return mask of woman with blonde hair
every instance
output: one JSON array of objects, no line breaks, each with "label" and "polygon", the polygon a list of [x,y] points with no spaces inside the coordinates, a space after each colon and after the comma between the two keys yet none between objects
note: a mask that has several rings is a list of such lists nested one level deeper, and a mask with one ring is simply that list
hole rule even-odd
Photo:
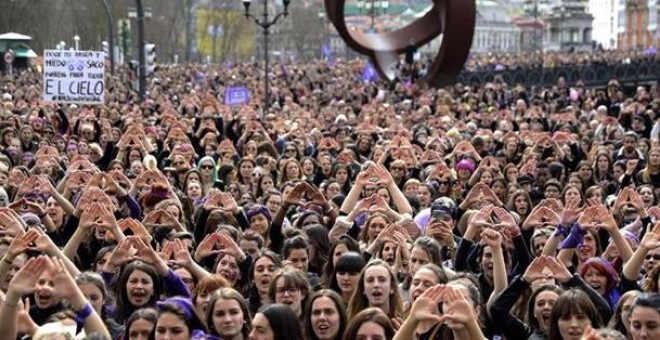
[{"label": "woman with blonde hair", "polygon": [[637,297],[643,293],[634,289],[623,294],[619,300],[617,305],[607,326],[607,327],[618,331],[627,336],[630,334],[630,310]]},{"label": "woman with blonde hair", "polygon": [[644,184],[651,184],[655,188],[660,188],[660,147],[652,147],[649,151],[645,168],[639,172],[637,177],[639,183]]},{"label": "woman with blonde hair", "polygon": [[280,186],[287,182],[304,180],[302,168],[299,162],[295,158],[291,158],[283,161],[280,171],[280,178],[277,180]]}]

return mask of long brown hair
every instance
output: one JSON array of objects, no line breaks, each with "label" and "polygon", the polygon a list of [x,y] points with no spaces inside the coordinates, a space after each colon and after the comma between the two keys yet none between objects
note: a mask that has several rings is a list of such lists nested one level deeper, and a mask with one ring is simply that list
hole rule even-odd
[{"label": "long brown hair", "polygon": [[353,340],[357,338],[357,333],[362,325],[367,322],[373,322],[383,327],[386,340],[390,340],[394,337],[395,331],[392,323],[389,317],[383,311],[378,308],[368,308],[358,313],[353,317],[349,318],[350,322],[344,334],[343,340]]},{"label": "long brown hair", "polygon": [[364,294],[365,290],[365,274],[368,269],[372,267],[380,266],[384,268],[388,271],[390,279],[389,311],[385,311],[388,317],[392,318],[401,316],[403,312],[402,298],[398,288],[398,283],[396,275],[391,268],[385,261],[378,259],[369,262],[363,269],[360,275],[357,288],[355,290],[349,302],[347,310],[348,310],[349,319],[353,319],[360,312],[368,308],[370,303]]},{"label": "long brown hair", "polygon": [[241,331],[243,338],[247,338],[251,329],[251,316],[245,299],[241,293],[230,287],[225,287],[217,290],[212,295],[207,307],[206,316],[205,320],[211,335],[219,336],[218,332],[215,328],[213,321],[214,308],[217,301],[221,299],[226,300],[233,300],[238,303],[243,314],[243,320],[244,320]]},{"label": "long brown hair", "polygon": [[648,158],[650,158],[650,154],[653,152],[660,152],[660,147],[653,147],[649,150],[648,155],[646,165],[644,169],[639,173],[642,183],[651,183],[651,177],[652,175],[656,175],[660,173],[660,166],[655,166],[650,164],[650,162]]},{"label": "long brown hair", "polygon": [[583,291],[576,289],[570,289],[559,296],[552,309],[550,319],[550,325],[548,337],[549,340],[562,340],[558,324],[559,319],[576,314],[584,314],[591,321],[591,326],[595,329],[600,328],[603,324],[601,317],[593,303]]}]

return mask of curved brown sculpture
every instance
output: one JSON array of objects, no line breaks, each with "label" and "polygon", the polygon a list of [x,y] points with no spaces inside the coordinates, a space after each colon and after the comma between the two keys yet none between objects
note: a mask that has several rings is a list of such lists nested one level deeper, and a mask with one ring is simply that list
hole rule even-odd
[{"label": "curved brown sculpture", "polygon": [[438,52],[432,64],[428,68],[427,75],[421,80],[430,84],[439,86],[453,83],[461,70],[469,54],[474,34],[476,11],[475,0],[433,0],[433,8],[421,18],[398,30],[392,32],[378,33],[367,33],[356,30],[350,30],[346,25],[344,14],[345,0],[324,0],[327,14],[339,34],[349,47],[360,53],[369,56],[379,74],[386,79],[393,80],[395,76],[394,66],[398,63],[400,54],[412,46],[417,48],[429,42],[442,33],[442,41]]}]

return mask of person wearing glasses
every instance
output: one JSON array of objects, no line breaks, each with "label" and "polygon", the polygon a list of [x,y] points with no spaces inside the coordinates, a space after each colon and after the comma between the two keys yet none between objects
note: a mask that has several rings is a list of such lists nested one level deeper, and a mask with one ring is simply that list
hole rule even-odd
[{"label": "person wearing glasses", "polygon": [[299,270],[285,267],[285,269],[274,276],[270,283],[269,294],[270,300],[279,303],[286,305],[294,312],[300,322],[301,327],[303,325],[305,316],[303,312],[303,306],[307,306],[307,300],[310,295],[310,290],[309,283],[305,274]]}]

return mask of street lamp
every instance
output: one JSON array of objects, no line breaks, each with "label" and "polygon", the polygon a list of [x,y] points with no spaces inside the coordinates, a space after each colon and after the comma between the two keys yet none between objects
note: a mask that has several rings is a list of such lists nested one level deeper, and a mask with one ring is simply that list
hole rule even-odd
[{"label": "street lamp", "polygon": [[269,96],[269,67],[268,44],[270,31],[270,27],[276,24],[280,17],[288,15],[288,7],[291,0],[283,0],[284,9],[283,12],[277,13],[271,21],[269,18],[267,0],[263,0],[263,7],[262,20],[250,13],[250,7],[252,0],[242,0],[245,10],[244,14],[246,18],[252,18],[255,24],[263,29],[264,42],[263,40],[265,82],[264,87],[265,91],[264,108],[263,113],[266,114],[268,110],[270,101]]},{"label": "street lamp", "polygon": [[76,34],[73,39],[74,39],[75,45],[75,50],[78,51],[79,49],[79,47],[80,37]]},{"label": "street lamp", "polygon": [[370,32],[375,32],[375,18],[377,14],[378,16],[378,10],[381,9],[383,14],[386,14],[387,10],[389,6],[389,2],[388,0],[380,1],[371,0],[370,7],[371,24],[370,28]]},{"label": "street lamp", "polygon": [[60,41],[60,46],[62,50],[65,50],[66,48],[66,43],[64,41]]}]

